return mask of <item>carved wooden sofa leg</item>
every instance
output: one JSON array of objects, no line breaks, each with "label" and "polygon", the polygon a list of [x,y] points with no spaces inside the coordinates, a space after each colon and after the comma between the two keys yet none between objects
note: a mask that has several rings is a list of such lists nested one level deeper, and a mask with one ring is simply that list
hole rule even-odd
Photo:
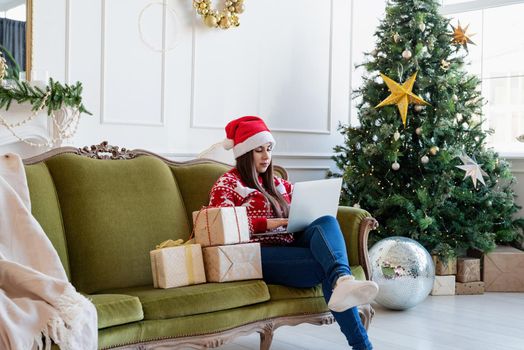
[{"label": "carved wooden sofa leg", "polygon": [[273,338],[274,332],[274,324],[272,323],[267,323],[259,333],[260,333],[260,350],[268,350],[270,349]]}]

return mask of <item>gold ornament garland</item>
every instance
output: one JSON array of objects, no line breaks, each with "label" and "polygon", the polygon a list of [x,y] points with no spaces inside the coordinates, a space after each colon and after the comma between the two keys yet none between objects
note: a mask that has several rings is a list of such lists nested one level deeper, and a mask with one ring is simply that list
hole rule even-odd
[{"label": "gold ornament garland", "polygon": [[232,26],[237,27],[239,26],[239,14],[244,13],[244,0],[226,0],[224,9],[220,11],[212,9],[211,0],[193,0],[193,6],[201,17],[207,26],[215,28],[219,27],[222,29],[227,29]]}]

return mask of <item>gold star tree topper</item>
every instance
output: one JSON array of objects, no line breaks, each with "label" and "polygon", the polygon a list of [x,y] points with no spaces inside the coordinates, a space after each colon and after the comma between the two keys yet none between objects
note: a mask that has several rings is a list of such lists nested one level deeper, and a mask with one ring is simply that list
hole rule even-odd
[{"label": "gold star tree topper", "polygon": [[472,36],[476,34],[468,34],[466,33],[469,26],[469,23],[466,27],[462,28],[459,20],[458,23],[457,27],[451,26],[453,30],[453,33],[451,33],[453,37],[452,42],[456,44],[462,45],[466,50],[468,49],[467,44],[477,45],[469,38]]},{"label": "gold star tree topper", "polygon": [[388,87],[391,93],[389,96],[375,107],[376,108],[382,107],[387,105],[391,105],[395,104],[398,108],[401,115],[402,120],[404,127],[406,127],[406,123],[408,104],[431,105],[425,101],[421,98],[412,92],[413,86],[416,79],[417,73],[415,73],[406,81],[401,85],[390,78],[381,73],[380,74],[382,78]]}]

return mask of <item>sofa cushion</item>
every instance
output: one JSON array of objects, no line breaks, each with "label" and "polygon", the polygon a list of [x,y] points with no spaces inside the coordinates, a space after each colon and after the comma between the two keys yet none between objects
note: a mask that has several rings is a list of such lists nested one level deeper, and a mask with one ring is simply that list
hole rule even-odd
[{"label": "sofa cushion", "polygon": [[222,283],[211,283],[166,289],[156,289],[151,286],[147,286],[128,288],[106,291],[106,293],[119,293],[136,296],[141,300],[145,320],[163,319],[212,312],[240,307],[255,304],[269,300],[269,293],[266,284],[260,280],[251,280],[249,281],[242,281]]},{"label": "sofa cushion", "polygon": [[230,169],[231,167],[215,163],[205,163],[203,164],[194,164],[171,166],[171,169],[178,183],[186,208],[188,218],[192,228],[192,212],[198,210],[203,206],[207,206],[209,203],[209,194],[212,187],[218,178]]},{"label": "sofa cushion", "polygon": [[[319,297],[323,297],[323,293],[322,288],[320,284],[312,288],[296,288],[279,285],[268,284],[268,288],[270,296],[272,301],[278,300],[291,299],[310,298]],[[365,280],[365,274],[363,268],[360,266],[351,266],[352,275],[353,274],[357,280]]]},{"label": "sofa cushion", "polygon": [[39,163],[32,165],[26,165],[25,169],[30,195],[32,213],[39,223],[57,251],[68,277],[70,277],[70,272],[69,261],[66,243],[66,238],[63,225],[59,201],[54,183],[50,173],[45,163]]},{"label": "sofa cushion", "polygon": [[98,319],[98,329],[114,326],[142,320],[144,315],[140,301],[136,296],[132,296],[119,294],[96,294],[87,296],[96,307]]},{"label": "sofa cushion", "polygon": [[301,298],[303,299],[271,301],[239,308],[188,316],[157,320],[145,320],[116,327],[99,330],[99,348],[103,349],[119,345],[129,344],[134,342],[155,340],[176,337],[193,336],[223,331],[253,322],[283,316],[315,314],[329,311],[323,298]]},{"label": "sofa cushion", "polygon": [[152,277],[149,253],[159,243],[168,239],[188,238],[190,232],[185,208],[176,182],[168,166],[160,159],[144,155],[130,160],[98,160],[71,154],[64,154],[50,158],[46,162],[54,181],[61,207],[69,255],[72,282],[77,289],[88,294],[93,294],[102,290],[152,284]]}]

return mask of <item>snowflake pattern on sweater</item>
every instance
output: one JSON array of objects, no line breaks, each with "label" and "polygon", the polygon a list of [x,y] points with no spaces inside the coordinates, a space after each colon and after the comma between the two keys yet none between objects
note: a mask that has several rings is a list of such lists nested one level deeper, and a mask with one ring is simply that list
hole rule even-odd
[{"label": "snowflake pattern on sweater", "polygon": [[[221,176],[215,183],[210,192],[210,207],[221,207],[242,206],[246,207],[248,218],[250,233],[259,233],[267,231],[267,219],[276,217],[274,212],[269,202],[263,194],[256,189],[248,187],[244,184],[237,169],[233,168]],[[274,245],[281,245],[293,242],[293,234],[282,234],[280,235],[261,237],[255,237],[251,236],[251,242],[259,242],[263,244]],[[291,202],[292,191],[293,187],[291,183],[278,177],[274,177],[275,186],[278,192],[282,194],[287,203]],[[261,177],[258,183],[262,183]]]}]

